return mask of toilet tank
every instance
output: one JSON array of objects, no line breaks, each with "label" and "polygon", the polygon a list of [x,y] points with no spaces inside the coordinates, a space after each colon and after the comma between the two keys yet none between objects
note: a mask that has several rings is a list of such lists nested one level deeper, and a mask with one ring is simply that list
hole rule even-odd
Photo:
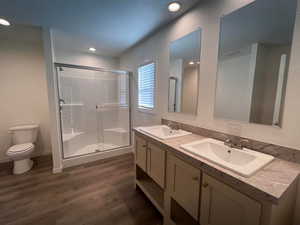
[{"label": "toilet tank", "polygon": [[23,125],[11,127],[9,130],[12,135],[12,138],[13,144],[33,143],[35,142],[37,138],[38,128],[39,126],[36,124],[29,124],[27,125]]}]

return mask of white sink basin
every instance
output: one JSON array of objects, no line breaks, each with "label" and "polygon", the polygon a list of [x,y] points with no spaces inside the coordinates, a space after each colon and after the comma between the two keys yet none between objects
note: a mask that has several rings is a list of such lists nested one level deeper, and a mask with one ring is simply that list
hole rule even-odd
[{"label": "white sink basin", "polygon": [[235,172],[240,175],[245,177],[249,177],[257,171],[272,161],[274,158],[273,156],[261,153],[244,148],[243,150],[232,148],[225,146],[223,142],[217,140],[211,139],[205,139],[203,140],[197,141],[182,145],[180,146],[188,152],[206,159],[218,165]]},{"label": "white sink basin", "polygon": [[163,140],[172,138],[184,136],[192,133],[182,130],[173,130],[168,127],[169,126],[163,125],[157,125],[159,126],[142,127],[138,128],[138,129],[151,135],[155,137]]}]

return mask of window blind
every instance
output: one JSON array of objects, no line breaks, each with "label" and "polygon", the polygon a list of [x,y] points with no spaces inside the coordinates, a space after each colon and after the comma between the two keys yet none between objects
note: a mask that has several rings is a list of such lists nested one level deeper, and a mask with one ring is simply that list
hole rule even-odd
[{"label": "window blind", "polygon": [[138,68],[138,108],[153,109],[154,107],[154,101],[155,81],[155,63],[149,63]]},{"label": "window blind", "polygon": [[119,102],[120,106],[126,107],[127,105],[128,107],[128,92],[129,94],[128,87],[128,75],[119,75],[118,79],[119,81]]}]

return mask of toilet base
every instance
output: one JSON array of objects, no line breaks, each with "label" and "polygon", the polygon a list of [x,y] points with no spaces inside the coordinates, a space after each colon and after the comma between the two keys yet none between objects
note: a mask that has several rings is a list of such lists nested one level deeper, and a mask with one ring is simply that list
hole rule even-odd
[{"label": "toilet base", "polygon": [[18,160],[16,160],[14,161],[13,174],[22,174],[30,170],[31,170],[31,169],[33,165],[33,161],[29,158],[26,159]]}]

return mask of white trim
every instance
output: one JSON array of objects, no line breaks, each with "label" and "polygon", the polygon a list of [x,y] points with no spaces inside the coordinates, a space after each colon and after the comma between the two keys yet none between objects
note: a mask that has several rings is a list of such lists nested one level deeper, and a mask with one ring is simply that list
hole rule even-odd
[{"label": "white trim", "polygon": [[250,50],[250,54],[249,73],[248,88],[249,92],[248,90],[249,97],[248,95],[249,102],[248,115],[248,122],[250,122],[251,118],[251,114],[252,102],[253,92],[255,77],[255,73],[257,60],[258,48],[258,43],[255,43],[251,45]]},{"label": "white trim", "polygon": [[60,132],[59,109],[57,91],[57,87],[56,72],[54,64],[54,50],[52,34],[50,28],[43,28],[44,55],[45,55],[47,78],[47,82],[48,98],[49,104],[50,126],[51,142],[53,162],[53,171],[57,171],[61,170],[62,166],[62,150]]},{"label": "white trim", "polygon": [[280,115],[282,100],[283,96],[283,92],[284,84],[285,74],[287,63],[287,54],[282,54],[281,57],[279,71],[277,85],[275,103],[274,108],[273,121],[272,125],[275,126],[280,126]]}]

